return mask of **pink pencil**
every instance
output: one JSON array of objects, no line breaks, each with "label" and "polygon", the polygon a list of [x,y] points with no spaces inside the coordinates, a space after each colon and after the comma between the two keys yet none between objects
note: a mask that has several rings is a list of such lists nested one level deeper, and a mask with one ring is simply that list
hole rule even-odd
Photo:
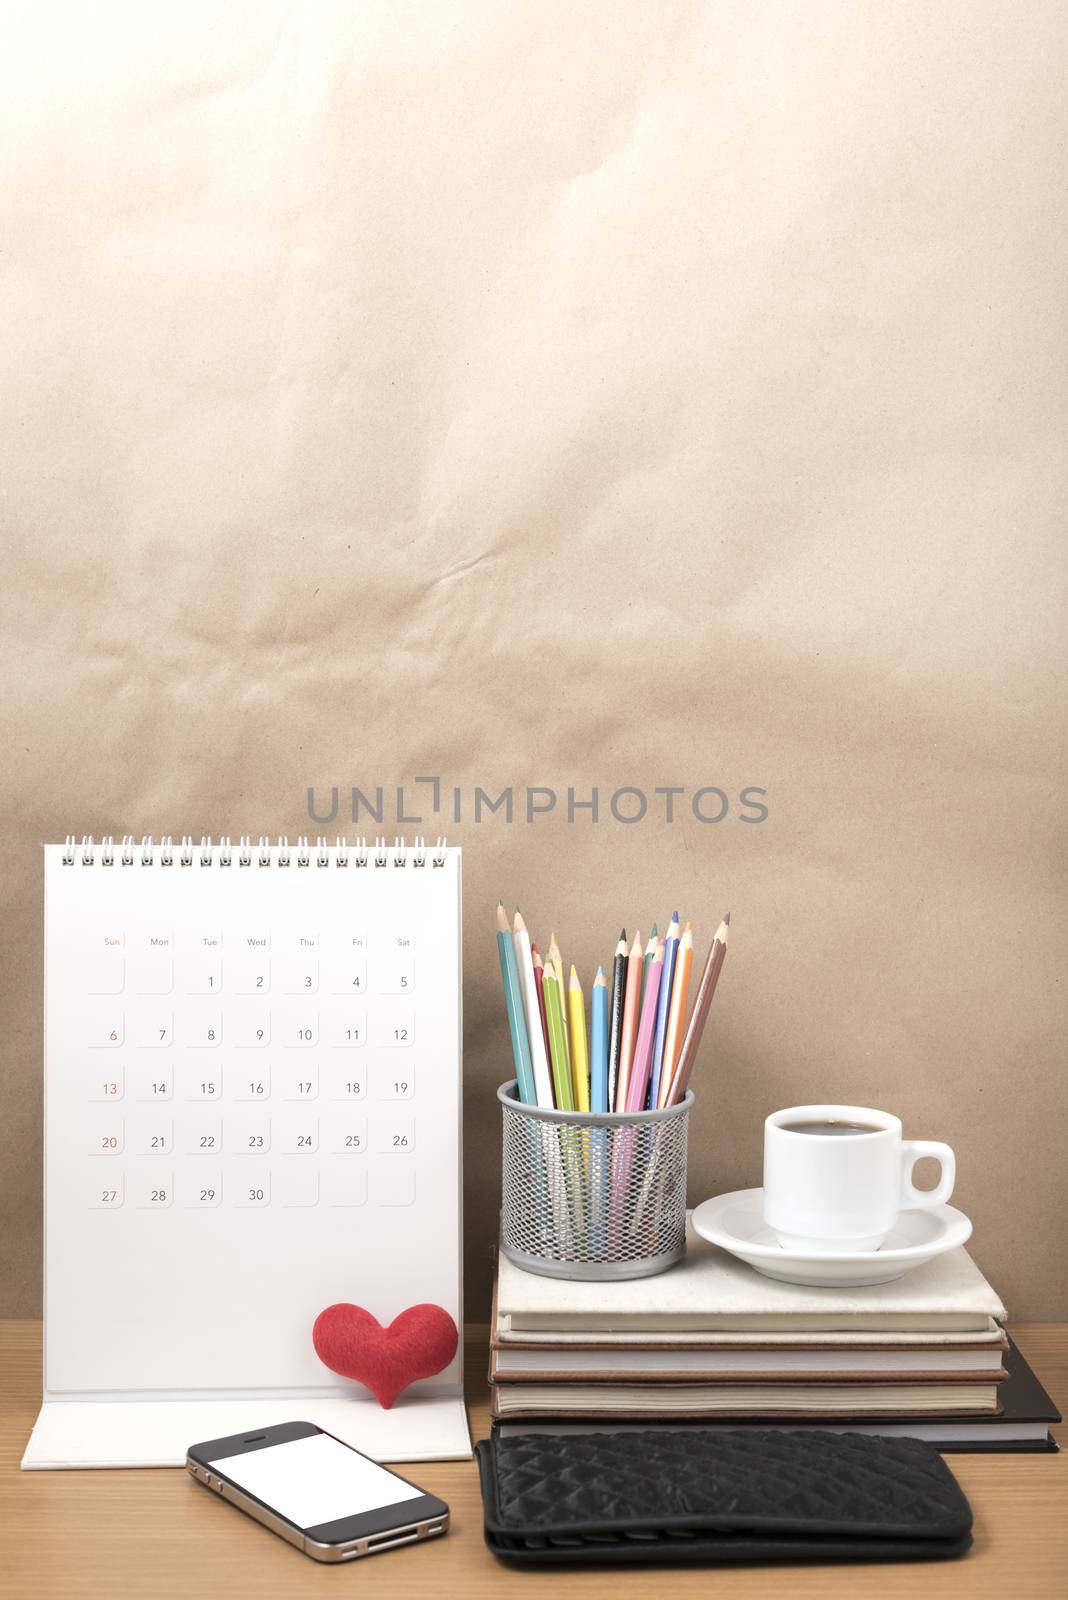
[{"label": "pink pencil", "polygon": [[[648,1003],[643,1007],[627,1089],[626,1112],[644,1111],[649,1084],[657,1008],[656,1004]],[[663,965],[664,945],[660,944],[650,964],[647,989],[647,996],[658,996]]]}]

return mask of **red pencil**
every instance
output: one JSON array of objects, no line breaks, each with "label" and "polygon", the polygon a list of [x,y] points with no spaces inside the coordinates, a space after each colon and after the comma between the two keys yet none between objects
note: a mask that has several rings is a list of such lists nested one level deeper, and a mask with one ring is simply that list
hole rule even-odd
[{"label": "red pencil", "polygon": [[730,916],[728,912],[716,932],[708,956],[666,1101],[669,1106],[678,1104],[685,1096],[709,1010],[727,951]]},{"label": "red pencil", "polygon": [[537,945],[532,943],[531,948],[531,953],[540,1014],[541,1024],[547,1057],[551,1060],[544,995],[544,963]]}]

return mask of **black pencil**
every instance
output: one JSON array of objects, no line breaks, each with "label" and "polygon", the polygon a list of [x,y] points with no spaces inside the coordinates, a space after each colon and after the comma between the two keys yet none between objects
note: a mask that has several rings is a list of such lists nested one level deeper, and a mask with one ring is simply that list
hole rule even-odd
[{"label": "black pencil", "polygon": [[626,930],[622,929],[616,949],[613,966],[609,1032],[608,1077],[608,1107],[614,1110],[621,1048],[627,964],[627,945]]}]

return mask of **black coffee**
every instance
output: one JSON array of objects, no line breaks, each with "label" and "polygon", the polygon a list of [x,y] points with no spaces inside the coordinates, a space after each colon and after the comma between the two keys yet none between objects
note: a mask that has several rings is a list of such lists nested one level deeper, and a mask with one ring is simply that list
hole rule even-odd
[{"label": "black coffee", "polygon": [[848,1121],[806,1121],[779,1125],[786,1131],[803,1134],[826,1136],[849,1136],[884,1131],[880,1126]]}]

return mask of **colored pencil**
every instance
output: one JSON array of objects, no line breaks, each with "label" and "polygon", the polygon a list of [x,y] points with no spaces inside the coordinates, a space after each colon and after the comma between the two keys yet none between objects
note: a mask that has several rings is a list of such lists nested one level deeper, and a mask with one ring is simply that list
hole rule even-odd
[{"label": "colored pencil", "polygon": [[590,1109],[590,1079],[585,1012],[585,1000],[575,966],[571,964],[568,991],[569,1044],[574,1104],[578,1111],[587,1113]]},{"label": "colored pencil", "polygon": [[497,939],[508,1026],[513,1053],[519,1097],[523,1104],[536,1105],[537,1101],[529,1043],[523,1006],[522,991],[516,959],[513,937],[503,905],[498,901],[497,914]]},{"label": "colored pencil", "polygon": [[609,1109],[614,1110],[618,1080],[618,1067],[622,1033],[627,957],[626,931],[624,927],[617,944],[613,961],[612,990],[611,994],[608,1069],[608,1095]]},{"label": "colored pencil", "polygon": [[554,1103],[548,1055],[545,1047],[529,935],[521,914],[517,909],[513,923],[513,934],[517,964],[521,980],[528,1039],[530,1049],[538,1106],[552,1109]]},{"label": "colored pencil", "polygon": [[555,973],[549,968],[544,975],[544,988],[546,1015],[549,1030],[550,1054],[556,1109],[564,1111],[575,1111],[575,1107],[565,1048],[566,1032],[562,1000]]},{"label": "colored pencil", "polygon": [[595,1112],[607,1112],[609,1108],[608,1091],[608,1035],[609,1031],[608,992],[603,968],[598,966],[591,994],[591,1072],[590,1093],[591,1109]]},{"label": "colored pencil", "polygon": [[668,1105],[677,1104],[685,1096],[709,1010],[726,956],[730,913],[718,927],[709,952],[667,1100]]},{"label": "colored pencil", "polygon": [[650,937],[646,944],[643,962],[642,990],[641,1001],[644,1006],[649,967],[659,943],[657,923],[653,922]]},{"label": "colored pencil", "polygon": [[538,945],[534,942],[531,947],[535,981],[537,992],[542,1033],[547,1059],[549,1056],[549,1039],[546,1018],[543,987],[544,971],[544,964]]},{"label": "colored pencil", "polygon": [[641,1005],[641,981],[643,962],[640,934],[636,934],[630,949],[627,968],[623,1023],[615,1106],[616,1113],[625,1111],[628,1096],[628,1088],[638,1030]]},{"label": "colored pencil", "polygon": [[683,1041],[687,1002],[693,962],[693,938],[690,923],[687,922],[678,950],[671,996],[671,1004],[656,1106],[659,1110],[665,1107]]},{"label": "colored pencil", "polygon": [[[561,950],[556,940],[555,931],[550,934],[550,943],[548,953],[548,961],[555,973],[559,987],[559,991],[565,1014],[565,1022],[567,1015],[567,999],[568,991],[565,981]],[[571,1064],[570,1038],[565,1026],[565,1050],[568,1066],[569,1074],[573,1075]]]},{"label": "colored pencil", "polygon": [[649,973],[649,1001],[643,1009],[633,1059],[624,1109],[628,1112],[644,1111],[649,1085],[658,1009],[653,1000],[661,991],[664,962],[663,946],[661,944],[652,960]]},{"label": "colored pencil", "polygon": [[657,1108],[672,991],[679,940],[679,919],[676,911],[672,916],[664,943],[664,957],[658,999],[649,1087],[650,1105]]}]

